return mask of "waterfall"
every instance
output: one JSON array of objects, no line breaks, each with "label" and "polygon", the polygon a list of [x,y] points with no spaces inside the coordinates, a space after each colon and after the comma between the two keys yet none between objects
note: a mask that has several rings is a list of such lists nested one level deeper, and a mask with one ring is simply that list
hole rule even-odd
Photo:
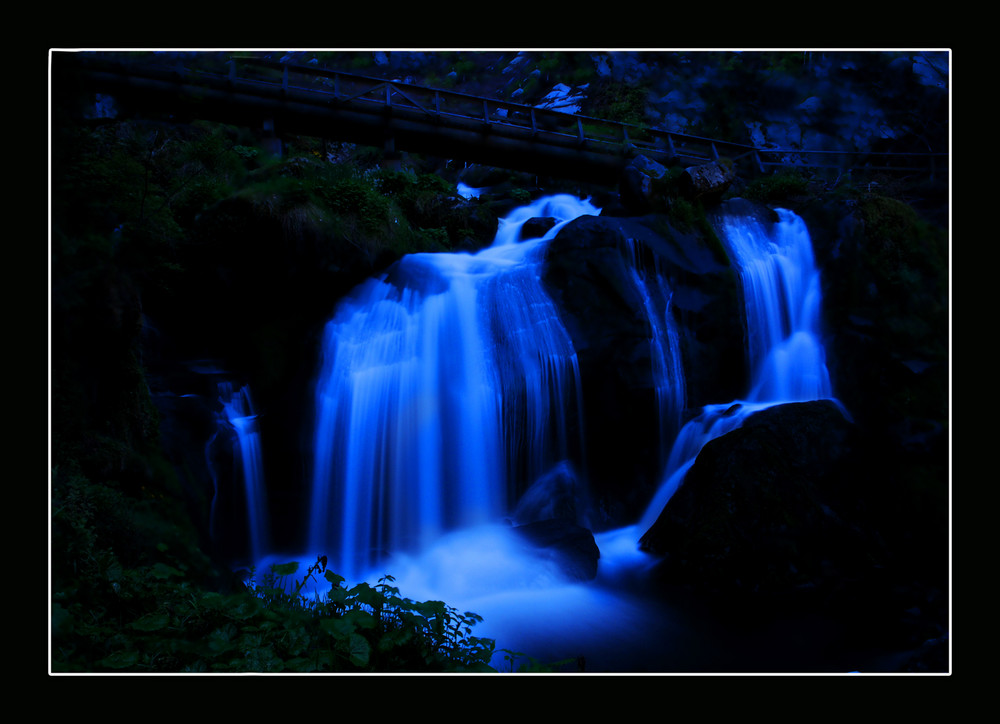
[{"label": "waterfall", "polygon": [[[568,195],[555,195],[521,208],[500,222],[493,245],[477,253],[408,254],[381,275],[362,284],[338,308],[325,330],[321,368],[317,379],[314,463],[309,528],[311,549],[329,554],[340,572],[349,577],[365,574],[388,555],[422,550],[449,531],[502,520],[516,501],[519,486],[529,484],[565,460],[579,443],[580,383],[575,350],[553,303],[542,288],[539,276],[544,246],[567,222],[582,214],[599,215],[597,207]],[[533,217],[552,217],[556,223],[540,238],[521,239],[523,223]]]},{"label": "waterfall", "polygon": [[[582,459],[582,382],[573,343],[539,278],[547,243],[573,217],[601,212],[588,202],[560,194],[518,209],[500,222],[493,244],[477,253],[411,254],[362,284],[338,305],[325,329],[315,390],[313,469],[308,524],[309,552],[328,556],[330,568],[351,580],[372,579],[389,572],[409,598],[446,601],[486,617],[476,634],[496,639],[500,646],[561,658],[581,647],[625,671],[652,640],[686,646],[684,627],[664,614],[664,602],[643,599],[644,575],[653,560],[634,543],[653,524],[705,442],[738,426],[752,412],[780,402],[828,397],[831,393],[819,331],[820,286],[807,231],[798,216],[780,209],[774,224],[728,210],[715,221],[741,283],[752,382],[744,399],[705,407],[684,426],[685,390],[679,340],[672,317],[672,290],[646,247],[628,240],[623,250],[627,277],[649,329],[649,363],[661,426],[663,481],[640,524],[595,534],[601,557],[596,579],[586,584],[568,580],[552,560],[529,551],[508,525],[561,516],[585,491],[570,461]],[[549,216],[554,223],[541,237],[524,233],[527,220]]]},{"label": "waterfall", "polygon": [[810,237],[804,221],[791,211],[777,208],[778,221],[768,226],[755,217],[728,215],[722,219],[721,229],[731,257],[737,266],[743,291],[749,365],[754,383],[748,398],[750,402],[787,402],[830,398],[831,388],[820,332],[821,297],[820,275],[815,265]]},{"label": "waterfall", "polygon": [[[632,280],[641,297],[646,318],[650,326],[650,342],[651,372],[654,385],[658,414],[661,458],[670,447],[670,442],[680,426],[681,418],[685,405],[685,388],[683,364],[678,334],[671,309],[672,291],[654,260],[650,268],[640,257],[640,253],[633,239],[627,239],[627,261]],[[661,468],[665,461],[661,460]]]},{"label": "waterfall", "polygon": [[820,331],[821,295],[820,276],[814,262],[811,239],[804,221],[791,211],[776,208],[777,220],[768,224],[751,212],[727,211],[716,219],[715,224],[738,275],[744,303],[743,312],[746,333],[748,365],[752,383],[746,399],[703,407],[701,413],[683,427],[675,440],[665,469],[663,481],[637,527],[640,533],[649,529],[681,483],[702,447],[711,440],[739,427],[750,414],[775,404],[831,398],[832,392]]},{"label": "waterfall", "polygon": [[[260,438],[256,414],[249,387],[245,385],[236,390],[231,382],[219,382],[218,387],[218,400],[222,407],[218,415],[219,430],[208,443],[209,448],[219,440],[219,435],[227,436],[231,442],[229,450],[233,465],[232,481],[234,485],[232,507],[244,511],[246,536],[250,561],[256,561],[269,551],[270,536]],[[220,494],[218,475],[213,468],[216,490],[212,506],[212,522],[213,534],[217,517]]]}]

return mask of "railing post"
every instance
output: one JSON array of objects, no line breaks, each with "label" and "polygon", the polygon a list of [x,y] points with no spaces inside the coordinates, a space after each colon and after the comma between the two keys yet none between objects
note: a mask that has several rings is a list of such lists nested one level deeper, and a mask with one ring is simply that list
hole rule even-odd
[{"label": "railing post", "polygon": [[532,136],[534,138],[537,134],[537,126],[536,121],[535,110],[533,107],[530,112],[530,116]]},{"label": "railing post", "polygon": [[581,118],[577,117],[578,135],[578,145],[582,146],[585,142],[584,135],[582,120]]},{"label": "railing post", "polygon": [[282,73],[282,92],[287,94],[288,88],[288,65],[284,65]]}]

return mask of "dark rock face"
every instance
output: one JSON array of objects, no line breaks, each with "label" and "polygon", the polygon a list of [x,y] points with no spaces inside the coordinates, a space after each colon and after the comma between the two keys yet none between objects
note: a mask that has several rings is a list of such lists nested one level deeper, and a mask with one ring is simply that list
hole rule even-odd
[{"label": "dark rock face", "polygon": [[639,513],[648,501],[659,471],[658,424],[649,345],[650,333],[641,295],[632,281],[630,266],[633,251],[638,264],[649,271],[658,270],[672,291],[671,308],[679,329],[689,406],[698,406],[727,395],[732,399],[743,389],[745,377],[742,327],[735,279],[727,265],[697,234],[676,232],[663,215],[641,217],[582,217],[565,226],[548,247],[543,280],[558,306],[579,358],[585,416],[586,470],[599,507],[607,506],[608,523],[621,522]]},{"label": "dark rock face", "polygon": [[600,552],[590,531],[566,519],[550,519],[513,527],[514,531],[532,545],[538,555],[555,559],[559,562],[560,570],[571,580],[586,581],[596,577]]},{"label": "dark rock face", "polygon": [[718,162],[714,162],[686,168],[682,177],[683,181],[682,187],[691,198],[719,198],[725,192],[736,179],[735,170]]},{"label": "dark rock face", "polygon": [[567,461],[561,461],[528,488],[520,497],[511,517],[515,524],[520,525],[553,519],[563,519],[585,525],[587,496],[585,489],[572,467]]},{"label": "dark rock face", "polygon": [[870,479],[865,446],[856,428],[830,400],[779,405],[751,415],[742,427],[708,443],[655,524],[641,539],[641,548],[664,556],[661,573],[666,580],[708,590],[785,592],[830,580],[862,577],[873,564],[884,560],[885,549],[873,526],[870,486],[878,484]]},{"label": "dark rock face", "polygon": [[551,217],[537,217],[527,220],[522,227],[521,232],[522,238],[538,238],[542,236],[552,228],[555,224],[556,220]]},{"label": "dark rock face", "polygon": [[655,200],[654,181],[661,179],[667,174],[667,167],[642,155],[638,155],[623,169],[619,184],[619,197],[623,206],[630,211],[636,213],[647,213],[653,209]]}]

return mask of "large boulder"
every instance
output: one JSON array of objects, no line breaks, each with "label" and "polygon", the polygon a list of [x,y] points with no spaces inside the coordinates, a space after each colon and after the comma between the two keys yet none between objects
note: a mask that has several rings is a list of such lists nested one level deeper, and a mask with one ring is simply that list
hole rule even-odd
[{"label": "large boulder", "polygon": [[638,155],[623,169],[619,182],[619,199],[624,207],[631,212],[641,214],[650,212],[657,205],[657,192],[655,182],[664,178],[668,171],[667,167],[643,155]]},{"label": "large boulder", "polygon": [[661,442],[650,344],[651,332],[644,299],[633,278],[634,267],[648,276],[658,276],[670,295],[670,314],[679,332],[688,405],[697,406],[716,401],[721,394],[735,398],[745,386],[746,376],[742,326],[735,280],[724,254],[696,232],[680,233],[663,214],[641,217],[583,216],[564,226],[547,247],[543,281],[559,309],[577,353],[580,367],[585,425],[586,460],[573,460],[581,472],[586,473],[598,507],[606,510],[608,524],[624,523],[640,513],[654,490],[660,470]]},{"label": "large boulder", "polygon": [[600,552],[591,531],[565,518],[555,518],[513,527],[513,531],[530,544],[535,553],[542,558],[556,561],[560,571],[568,578],[575,581],[587,581],[596,577]]},{"label": "large boulder", "polygon": [[659,571],[664,581],[710,591],[783,593],[828,582],[863,578],[885,560],[886,550],[875,528],[871,491],[877,482],[869,478],[864,444],[855,426],[831,400],[776,405],[749,416],[741,427],[706,444],[682,483],[650,530],[642,536],[640,548],[664,557]]},{"label": "large boulder", "polygon": [[693,199],[704,198],[719,198],[731,185],[736,177],[733,167],[718,161],[712,162],[686,168],[683,173],[681,187],[686,195]]}]

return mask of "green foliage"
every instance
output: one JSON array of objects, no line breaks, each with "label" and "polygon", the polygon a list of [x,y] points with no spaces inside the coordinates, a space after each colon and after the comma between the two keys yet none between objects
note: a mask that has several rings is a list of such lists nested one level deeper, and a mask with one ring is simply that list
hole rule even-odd
[{"label": "green foliage", "polygon": [[[142,523],[142,503],[107,485],[92,483],[79,473],[54,470],[52,492],[52,667],[55,672],[192,673],[267,672],[351,672],[384,671],[429,672],[494,671],[489,665],[494,647],[493,641],[472,636],[473,626],[483,619],[474,613],[461,613],[439,601],[417,602],[401,597],[388,575],[375,586],[364,583],[346,589],[343,578],[326,569],[325,559],[319,559],[299,578],[298,562],[276,565],[235,588],[205,584],[204,565],[194,565],[199,555],[170,537],[171,532]],[[304,592],[308,584],[321,582],[330,586],[326,597],[309,599]]]},{"label": "green foliage", "polygon": [[728,265],[728,257],[714,227],[709,221],[704,205],[700,199],[692,199],[687,196],[683,188],[684,169],[680,167],[670,167],[662,176],[652,179],[654,211],[665,214],[669,223],[661,227],[661,231],[668,239],[673,236],[673,230],[684,233],[693,232],[710,248],[721,263]]},{"label": "green foliage", "polygon": [[882,333],[895,349],[926,356],[931,359],[945,359],[947,355],[947,308],[948,264],[947,235],[922,220],[911,206],[900,200],[873,194],[865,194],[856,204],[857,213],[864,226],[864,244],[862,248],[861,260],[877,291],[881,317],[887,321]]},{"label": "green foliage", "polygon": [[388,198],[396,202],[403,213],[417,226],[425,226],[428,219],[432,218],[439,212],[450,207],[449,199],[456,195],[456,186],[435,174],[418,174],[402,171],[382,170],[374,177],[374,187]]},{"label": "green foliage", "polygon": [[645,122],[648,88],[644,85],[606,78],[591,82],[583,110],[586,115],[598,118],[641,126]]},{"label": "green foliage", "polygon": [[809,178],[796,170],[789,170],[757,178],[749,182],[743,194],[746,198],[763,203],[779,203],[807,192],[809,187]]},{"label": "green foliage", "polygon": [[458,76],[463,77],[475,71],[477,67],[477,63],[472,58],[458,58],[453,64],[452,69]]},{"label": "green foliage", "polygon": [[[92,576],[90,595],[58,595],[53,607],[53,664],[55,671],[190,672],[435,672],[496,671],[488,666],[495,646],[492,640],[472,636],[472,628],[483,619],[474,613],[461,613],[439,601],[417,602],[401,597],[388,575],[374,586],[364,583],[346,589],[343,578],[328,570],[322,557],[296,581],[297,563],[273,566],[256,581],[252,573],[247,585],[229,593],[212,592],[190,584],[182,570],[164,565],[127,569],[117,565]],[[317,584],[319,575],[331,587],[326,597],[309,599],[301,592],[309,580]]]}]

